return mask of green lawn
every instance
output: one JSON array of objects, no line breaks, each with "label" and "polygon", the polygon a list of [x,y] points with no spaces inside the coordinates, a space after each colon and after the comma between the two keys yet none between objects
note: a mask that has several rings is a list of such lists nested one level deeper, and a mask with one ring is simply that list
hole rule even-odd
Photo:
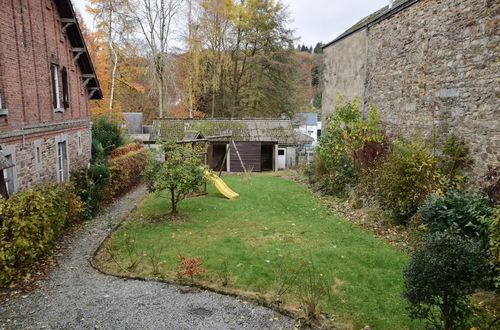
[{"label": "green lawn", "polygon": [[[226,260],[231,276],[231,282],[227,291],[254,293],[269,298],[276,287],[275,277],[277,266],[285,255],[286,264],[294,269],[312,258],[322,276],[331,276],[334,294],[331,299],[322,300],[322,309],[350,322],[357,328],[368,325],[376,329],[397,329],[408,328],[412,325],[406,316],[405,303],[401,298],[402,284],[402,270],[408,258],[400,251],[330,212],[319,200],[304,187],[294,182],[267,175],[253,175],[249,181],[242,180],[239,176],[223,176],[227,185],[240,194],[240,199],[235,201],[226,200],[209,184],[207,196],[189,199],[180,203],[178,211],[190,218],[186,222],[152,222],[147,219],[158,219],[166,215],[170,209],[168,199],[153,194],[148,197],[120,230],[115,233],[107,250],[116,253],[115,261],[101,257],[103,267],[116,271],[121,267],[123,271],[137,255],[143,255],[138,265],[127,272],[151,277],[152,265],[148,257],[153,250],[160,254],[162,272],[166,277],[175,278],[179,253],[189,256],[202,256],[203,266],[209,270],[199,278],[202,283],[215,286],[219,283],[217,274]],[[296,296],[291,294],[283,298],[285,305],[291,308],[298,306]],[[125,236],[131,242],[127,253]]]}]

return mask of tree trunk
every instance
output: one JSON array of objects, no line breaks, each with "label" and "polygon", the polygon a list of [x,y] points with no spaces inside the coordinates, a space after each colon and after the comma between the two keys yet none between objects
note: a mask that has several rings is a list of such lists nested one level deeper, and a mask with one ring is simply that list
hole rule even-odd
[{"label": "tree trunk", "polygon": [[115,87],[116,75],[117,63],[118,59],[116,51],[114,49],[112,41],[110,40],[109,44],[112,57],[113,69],[112,67],[111,78],[110,98],[109,103],[109,114],[111,117],[113,110],[114,95]]},{"label": "tree trunk", "polygon": [[175,189],[170,189],[171,197],[171,214],[177,214],[176,202],[175,193]]},{"label": "tree trunk", "polygon": [[163,78],[160,73],[159,82],[158,80],[159,85],[158,85],[159,103],[159,117],[162,118],[163,118]]}]

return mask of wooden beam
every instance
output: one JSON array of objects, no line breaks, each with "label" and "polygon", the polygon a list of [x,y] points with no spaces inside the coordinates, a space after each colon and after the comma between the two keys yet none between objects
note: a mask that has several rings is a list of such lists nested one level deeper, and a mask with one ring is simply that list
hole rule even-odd
[{"label": "wooden beam", "polygon": [[65,22],[64,24],[63,22],[62,33],[65,34],[68,27],[76,23],[74,22]]},{"label": "wooden beam", "polygon": [[91,99],[95,92],[98,91],[99,88],[95,87],[91,87],[93,88],[89,88],[89,99]]},{"label": "wooden beam", "polygon": [[73,49],[72,47],[72,52],[77,53],[81,52],[85,52],[87,50],[83,47],[74,47]]},{"label": "wooden beam", "polygon": [[60,18],[61,23],[76,23],[76,19],[73,17],[69,18]]},{"label": "wooden beam", "polygon": [[84,52],[80,52],[76,53],[73,57],[73,62],[76,62],[78,60],[81,55],[83,55]]},{"label": "wooden beam", "polygon": [[92,78],[85,78],[83,84],[84,87],[86,87]]},{"label": "wooden beam", "polygon": [[231,141],[234,148],[238,157],[244,172],[245,173],[247,172],[241,157],[239,152],[233,139],[232,141]]}]

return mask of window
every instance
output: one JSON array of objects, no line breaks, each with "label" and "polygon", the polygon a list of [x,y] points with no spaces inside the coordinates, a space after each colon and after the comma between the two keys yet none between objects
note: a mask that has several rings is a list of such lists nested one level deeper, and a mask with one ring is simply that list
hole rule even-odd
[{"label": "window", "polygon": [[285,150],[283,149],[278,149],[278,155],[280,156],[284,156],[285,154]]},{"label": "window", "polygon": [[63,67],[61,74],[62,78],[63,96],[63,105],[65,109],[69,108],[69,90],[68,79],[68,75],[66,67]]},{"label": "window", "polygon": [[39,170],[42,168],[42,153],[41,144],[41,140],[36,140],[34,143],[35,150],[34,148],[35,154],[35,161],[36,169]]},{"label": "window", "polygon": [[66,141],[62,141],[57,143],[57,170],[58,182],[64,182],[67,180],[68,176],[68,167],[67,150],[67,146]]},{"label": "window", "polygon": [[[3,170],[3,176],[4,182],[8,196],[14,192],[14,167],[10,167]],[[8,161],[12,162],[12,156],[10,155],[4,156],[6,157]]]},{"label": "window", "polygon": [[77,147],[78,155],[81,155],[83,153],[83,149],[82,140],[81,132],[78,132],[77,139]]},{"label": "window", "polygon": [[2,95],[0,91],[0,116],[5,115],[9,114],[8,113],[8,110],[4,108],[5,106],[5,102],[2,98]]},{"label": "window", "polygon": [[317,131],[317,137],[320,138],[322,133],[322,131],[323,130],[319,129]]},{"label": "window", "polygon": [[59,78],[58,65],[54,64],[53,63],[51,67],[52,85],[53,103],[54,111],[57,112],[63,112],[63,110],[61,107],[61,99],[59,83]]}]

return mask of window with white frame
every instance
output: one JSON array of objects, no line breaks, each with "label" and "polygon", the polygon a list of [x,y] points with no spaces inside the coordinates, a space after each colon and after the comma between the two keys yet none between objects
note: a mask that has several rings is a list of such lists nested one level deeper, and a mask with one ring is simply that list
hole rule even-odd
[{"label": "window with white frame", "polygon": [[[13,194],[15,189],[14,186],[14,167],[10,167],[3,170],[3,176],[6,188],[8,195]],[[12,161],[12,156],[10,155],[6,155],[7,160]]]},{"label": "window with white frame", "polygon": [[59,69],[58,65],[52,63],[51,67],[52,89],[53,103],[54,111],[57,112],[64,112],[64,111],[61,105],[61,95],[59,79]]},{"label": "window with white frame", "polygon": [[58,182],[65,182],[68,178],[68,165],[67,150],[67,146],[66,141],[62,141],[57,143],[57,170]]},{"label": "window with white frame", "polygon": [[41,140],[36,140],[34,143],[35,163],[37,171],[38,169],[39,171],[42,167],[42,155]]},{"label": "window with white frame", "polygon": [[8,111],[5,107],[5,102],[3,98],[2,99],[2,94],[0,90],[0,116],[5,115],[9,114],[8,113]]},{"label": "window with white frame", "polygon": [[77,147],[78,155],[81,155],[83,152],[83,146],[81,132],[78,132],[77,137]]}]

